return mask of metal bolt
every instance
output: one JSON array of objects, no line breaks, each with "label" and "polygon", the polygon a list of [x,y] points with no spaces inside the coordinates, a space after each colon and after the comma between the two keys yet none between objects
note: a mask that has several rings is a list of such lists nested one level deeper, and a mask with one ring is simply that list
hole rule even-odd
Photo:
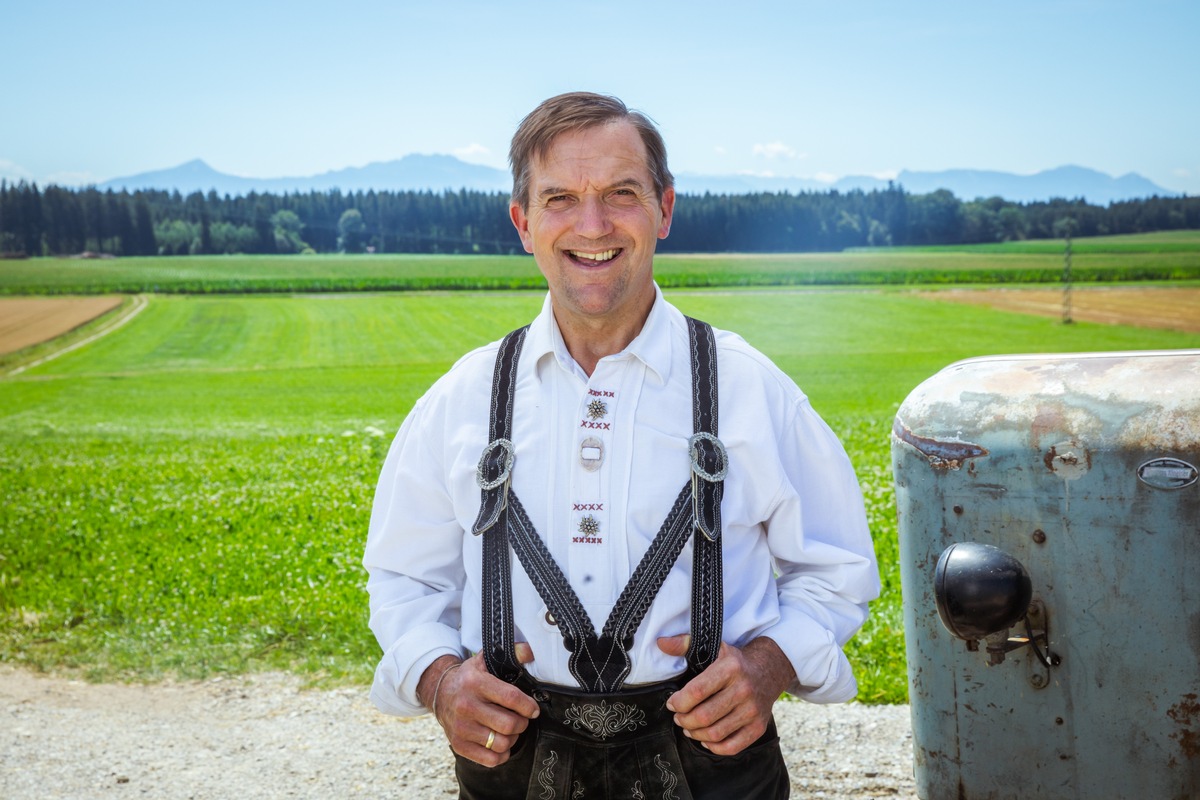
[{"label": "metal bolt", "polygon": [[1046,536],[1045,532],[1040,529],[1038,529],[1033,532],[1032,537],[1033,541],[1038,544],[1043,544],[1046,540]]},{"label": "metal bolt", "polygon": [[1045,678],[1040,674],[1034,674],[1030,676],[1030,681],[1032,685],[1036,688],[1041,688],[1045,683]]}]

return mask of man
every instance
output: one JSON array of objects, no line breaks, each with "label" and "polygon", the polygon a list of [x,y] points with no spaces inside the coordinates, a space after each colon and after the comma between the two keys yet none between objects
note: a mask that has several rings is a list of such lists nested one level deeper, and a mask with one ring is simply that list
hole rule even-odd
[{"label": "man", "polygon": [[841,647],[861,625],[880,584],[855,475],[842,448],[792,381],[740,338],[686,318],[663,299],[652,277],[656,240],[668,236],[676,197],[662,139],[650,121],[612,97],[576,92],[547,100],[523,120],[512,141],[512,222],[550,287],[543,310],[530,326],[465,356],[414,406],[391,448],[380,478],[365,555],[374,632],[384,651],[371,694],[376,705],[392,714],[435,713],[454,751],[463,798],[787,798],[789,784],[773,722],[772,706],[784,690],[814,702],[848,701],[857,688]]}]

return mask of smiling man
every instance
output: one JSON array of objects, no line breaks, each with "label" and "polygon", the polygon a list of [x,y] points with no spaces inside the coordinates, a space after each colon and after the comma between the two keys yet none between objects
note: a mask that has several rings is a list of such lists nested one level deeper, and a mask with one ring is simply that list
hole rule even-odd
[{"label": "smiling man", "polygon": [[665,301],[652,276],[656,242],[669,234],[676,199],[662,139],[650,120],[612,97],[574,92],[547,100],[521,122],[510,149],[514,181],[510,218],[550,287],[542,312],[530,325],[465,356],[414,405],[393,444],[380,477],[364,559],[370,575],[371,627],[384,651],[371,694],[388,714],[434,713],[454,750],[462,798],[784,798],[790,784],[771,714],[782,691],[816,703],[853,698],[856,683],[841,647],[863,623],[880,584],[857,482],[844,450],[792,381],[738,336],[686,317]]},{"label": "smiling man", "polygon": [[656,240],[668,236],[675,198],[672,186],[657,186],[647,166],[646,148],[638,131],[631,122],[616,121],[577,130],[564,131],[533,154],[537,163],[524,194],[513,201],[509,210],[526,251],[532,253],[549,286],[554,317],[573,357],[588,374],[602,356],[622,351],[640,330],[654,303],[653,260]]}]

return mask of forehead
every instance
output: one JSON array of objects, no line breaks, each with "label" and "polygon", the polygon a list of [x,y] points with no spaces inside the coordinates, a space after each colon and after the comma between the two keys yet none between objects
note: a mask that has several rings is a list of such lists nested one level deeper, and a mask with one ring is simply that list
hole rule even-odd
[{"label": "forehead", "polygon": [[531,181],[535,190],[548,185],[565,188],[589,184],[608,185],[614,182],[633,179],[652,186],[645,145],[636,128],[629,122],[620,120],[560,134],[552,140],[544,155],[532,161]]}]

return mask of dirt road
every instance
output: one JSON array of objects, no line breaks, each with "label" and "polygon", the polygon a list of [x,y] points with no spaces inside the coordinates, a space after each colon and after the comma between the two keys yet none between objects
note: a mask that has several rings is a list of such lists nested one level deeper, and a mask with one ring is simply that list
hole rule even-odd
[{"label": "dirt road", "polygon": [[[382,715],[368,703],[366,687],[305,691],[294,677],[275,674],[153,686],[99,685],[37,675],[0,664],[0,797],[10,800],[144,797],[159,800],[256,800],[260,798],[392,798],[418,800],[457,796],[452,757],[440,728],[432,718],[401,719]],[[792,700],[776,704],[776,716],[793,785],[793,798],[912,800],[915,796],[908,706],[813,705]]]}]

